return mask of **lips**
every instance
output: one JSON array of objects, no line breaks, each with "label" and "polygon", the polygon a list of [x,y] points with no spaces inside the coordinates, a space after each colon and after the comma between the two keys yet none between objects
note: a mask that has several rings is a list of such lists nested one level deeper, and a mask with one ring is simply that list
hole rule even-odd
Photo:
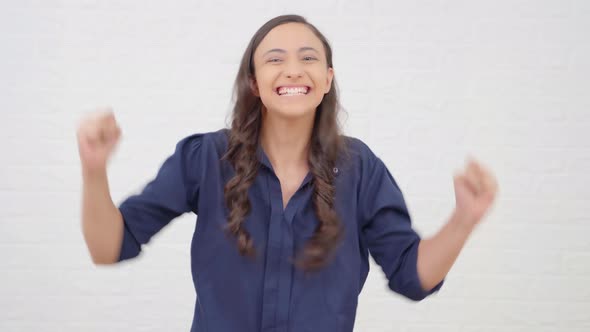
[{"label": "lips", "polygon": [[276,89],[276,93],[280,96],[289,96],[300,95],[304,95],[308,94],[311,89],[309,86],[299,85],[301,86],[280,86]]}]

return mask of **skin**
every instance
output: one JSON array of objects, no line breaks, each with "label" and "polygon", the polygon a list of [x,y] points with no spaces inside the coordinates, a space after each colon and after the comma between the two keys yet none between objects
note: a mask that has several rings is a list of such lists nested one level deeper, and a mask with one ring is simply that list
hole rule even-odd
[{"label": "skin", "polygon": [[[298,188],[309,171],[308,162],[308,152],[316,109],[325,94],[329,92],[334,74],[333,68],[328,67],[324,48],[319,38],[306,26],[300,23],[288,23],[276,27],[267,34],[254,53],[254,64],[255,76],[251,82],[253,93],[261,98],[263,104],[262,117],[261,144],[271,163],[281,183],[283,195],[283,206],[286,207],[290,198]],[[311,87],[307,95],[291,96],[279,96],[276,91],[279,86],[296,85]]]}]

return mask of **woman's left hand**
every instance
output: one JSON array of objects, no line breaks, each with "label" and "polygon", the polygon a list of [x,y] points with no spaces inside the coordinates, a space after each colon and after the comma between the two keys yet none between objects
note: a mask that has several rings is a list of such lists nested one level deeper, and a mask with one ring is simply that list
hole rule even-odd
[{"label": "woman's left hand", "polygon": [[455,200],[456,200],[455,214],[463,225],[472,228],[478,224],[492,205],[495,199],[498,189],[497,181],[491,172],[482,165],[473,159],[469,158],[465,172],[454,175]]}]

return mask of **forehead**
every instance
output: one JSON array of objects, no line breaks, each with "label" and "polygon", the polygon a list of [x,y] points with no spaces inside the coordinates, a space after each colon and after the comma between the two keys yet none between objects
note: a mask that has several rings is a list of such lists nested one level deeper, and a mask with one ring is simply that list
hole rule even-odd
[{"label": "forehead", "polygon": [[260,56],[270,49],[277,48],[283,49],[288,52],[297,50],[302,47],[312,47],[321,52],[323,52],[323,46],[321,41],[312,31],[312,30],[302,23],[286,23],[273,28],[263,39],[255,51],[255,57]]}]

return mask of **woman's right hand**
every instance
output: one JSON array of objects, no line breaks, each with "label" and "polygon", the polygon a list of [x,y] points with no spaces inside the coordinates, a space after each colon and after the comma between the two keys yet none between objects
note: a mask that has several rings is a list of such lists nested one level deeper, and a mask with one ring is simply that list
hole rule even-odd
[{"label": "woman's right hand", "polygon": [[78,149],[83,171],[85,173],[105,172],[108,160],[114,151],[121,135],[121,130],[116,122],[114,114],[111,108],[106,108],[98,109],[94,112],[86,116],[81,120],[77,132]]}]

